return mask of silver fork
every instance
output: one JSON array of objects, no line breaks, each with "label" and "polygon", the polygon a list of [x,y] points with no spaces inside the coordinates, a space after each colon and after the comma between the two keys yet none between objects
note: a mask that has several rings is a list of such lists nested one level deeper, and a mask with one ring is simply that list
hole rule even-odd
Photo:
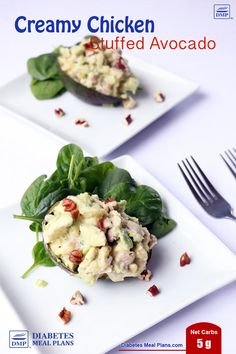
[{"label": "silver fork", "polygon": [[192,161],[190,163],[189,159],[182,160],[182,167],[178,162],[178,166],[182,174],[192,193],[198,202],[204,209],[207,213],[216,218],[226,218],[236,220],[236,218],[233,214],[231,205],[222,197],[209,180],[198,164],[192,156],[191,157]]},{"label": "silver fork", "polygon": [[225,153],[225,156],[221,154],[220,154],[223,160],[235,178],[236,178],[236,150],[234,147],[233,149],[229,149],[223,153]]}]

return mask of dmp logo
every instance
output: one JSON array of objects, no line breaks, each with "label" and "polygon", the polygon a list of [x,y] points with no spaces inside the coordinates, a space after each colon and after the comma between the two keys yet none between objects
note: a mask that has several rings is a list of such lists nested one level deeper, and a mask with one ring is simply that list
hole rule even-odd
[{"label": "dmp logo", "polygon": [[230,19],[230,5],[228,4],[215,4],[214,7],[214,19]]},{"label": "dmp logo", "polygon": [[9,331],[9,347],[12,348],[28,348],[29,346],[29,334],[27,330],[11,330],[13,331]]}]

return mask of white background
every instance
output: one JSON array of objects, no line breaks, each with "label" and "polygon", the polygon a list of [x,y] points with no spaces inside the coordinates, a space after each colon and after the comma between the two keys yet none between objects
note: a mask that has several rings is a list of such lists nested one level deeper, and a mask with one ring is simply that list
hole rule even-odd
[{"label": "white background", "polygon": [[[18,34],[13,26],[16,16],[23,15],[30,19],[69,18],[80,18],[85,21],[91,15],[115,16],[119,19],[128,14],[131,18],[154,19],[156,23],[156,35],[163,39],[200,39],[204,36],[217,41],[217,48],[213,51],[135,51],[135,55],[189,79],[199,82],[200,90],[190,98],[157,121],[137,136],[111,154],[108,159],[123,154],[130,154],[165,185],[171,191],[232,250],[236,252],[236,223],[226,220],[216,220],[207,215],[196,203],[186,186],[177,168],[177,162],[191,154],[195,156],[221,193],[229,200],[236,209],[236,182],[230,174],[219,157],[219,153],[228,148],[236,147],[236,115],[235,110],[236,90],[235,86],[236,72],[236,36],[235,19],[227,20],[213,20],[213,1],[153,1],[87,1],[69,0],[65,1],[43,0],[36,2],[24,0],[5,1],[0,0],[0,38],[1,52],[0,81],[1,85],[25,72],[25,65],[27,58],[49,51],[59,44],[72,44],[78,41],[82,35],[87,33],[84,26],[79,34]],[[0,111],[0,149],[1,153],[0,200],[0,207],[4,207],[18,201],[27,185],[38,175],[52,169],[59,144],[51,141],[50,137],[37,132],[32,128]],[[166,343],[185,343],[185,328],[195,322],[206,321],[218,324],[223,330],[223,354],[232,354],[236,351],[234,342],[236,307],[235,303],[236,287],[232,284],[183,310],[170,318],[141,334],[130,342],[156,341]],[[0,318],[1,330],[1,352],[8,353],[13,351],[8,349],[8,330],[22,328],[10,307],[0,296],[1,314]],[[236,0],[230,2],[231,6],[231,16],[236,18]],[[12,250],[7,250],[9,254],[9,265],[12,266]]]}]

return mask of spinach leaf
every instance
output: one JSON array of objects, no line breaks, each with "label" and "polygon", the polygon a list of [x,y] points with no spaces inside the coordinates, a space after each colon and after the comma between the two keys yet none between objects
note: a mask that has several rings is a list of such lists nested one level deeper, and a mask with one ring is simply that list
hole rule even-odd
[{"label": "spinach leaf", "polygon": [[159,239],[160,238],[161,238],[167,234],[175,228],[177,224],[176,223],[173,219],[167,217],[162,214],[161,214],[157,220],[149,227],[149,231]]},{"label": "spinach leaf", "polygon": [[57,170],[56,169],[50,177],[49,176],[50,181],[59,182],[61,183],[62,182],[59,174]]},{"label": "spinach leaf", "polygon": [[64,91],[64,85],[60,78],[52,78],[47,80],[41,81],[38,80],[33,78],[30,86],[33,94],[38,100],[50,99],[60,94]]},{"label": "spinach leaf", "polygon": [[113,167],[115,168],[109,170],[106,174],[104,178],[100,182],[99,189],[98,187],[99,196],[104,198],[104,196],[110,192],[113,187],[120,183],[129,183],[135,185],[135,183],[128,171],[125,170],[117,167]]},{"label": "spinach leaf", "polygon": [[33,182],[27,189],[23,195],[23,196],[20,203],[23,214],[27,216],[34,216],[36,212],[37,206],[37,198],[41,187],[44,182],[44,181],[47,176],[45,175],[41,175],[35,180]]},{"label": "spinach leaf", "polygon": [[44,54],[34,58],[30,58],[27,63],[28,73],[31,75],[32,79],[30,87],[33,94],[38,100],[48,99],[52,98],[62,93],[65,89],[64,85],[59,75],[57,64],[57,56],[55,52]]},{"label": "spinach leaf", "polygon": [[86,192],[88,188],[87,187],[87,180],[85,178],[81,177],[78,180],[78,181],[76,185],[76,195],[80,193],[82,193]]},{"label": "spinach leaf", "polygon": [[89,167],[94,166],[99,164],[98,158],[96,157],[85,157],[84,160],[84,169]]},{"label": "spinach leaf", "polygon": [[123,183],[119,183],[111,188],[109,192],[104,195],[104,197],[105,199],[111,197],[117,201],[125,200],[128,201],[135,189],[135,187],[129,184],[131,183],[127,182],[121,182]]},{"label": "spinach leaf", "polygon": [[28,72],[33,78],[38,80],[41,81],[46,80],[50,78],[55,78],[53,77],[58,76],[57,59],[57,55],[54,53],[46,53],[48,54],[43,54],[37,57],[31,58],[27,61],[27,66]]},{"label": "spinach leaf", "polygon": [[95,188],[98,188],[105,179],[109,172],[113,170],[114,166],[111,162],[105,162],[87,168],[82,171],[81,170],[80,177],[85,179],[86,183],[87,192],[92,193],[94,193]]},{"label": "spinach leaf", "polygon": [[68,189],[68,184],[67,180],[64,179],[60,181],[59,180],[55,180],[50,177],[49,179],[48,179],[42,184],[38,194],[37,201],[37,208],[39,204],[39,203],[50,194],[56,191],[58,191],[62,189]]},{"label": "spinach leaf", "polygon": [[31,221],[30,229],[36,232],[36,237],[42,228],[42,222],[44,217],[52,205],[61,200],[69,195],[76,195],[85,192],[94,194],[98,194],[100,198],[105,198],[112,197],[118,201],[122,200],[126,200],[126,210],[127,214],[138,218],[141,224],[148,227],[158,238],[163,236],[174,228],[176,224],[173,220],[166,217],[162,214],[162,202],[158,193],[152,188],[148,186],[142,185],[137,186],[135,182],[128,171],[114,166],[111,162],[107,162],[99,163],[97,157],[84,157],[82,150],[77,145],[69,144],[60,149],[57,159],[57,168],[51,176],[46,179],[46,175],[42,175],[35,180],[26,191],[22,197],[21,204],[23,215],[14,215],[15,218]]},{"label": "spinach leaf", "polygon": [[42,223],[42,218],[37,216],[32,216],[18,215],[14,214],[13,217],[16,219],[30,221],[33,223],[40,224]]},{"label": "spinach leaf", "polygon": [[61,177],[68,178],[69,173],[78,177],[80,171],[78,171],[78,167],[82,165],[80,165],[84,160],[84,158],[82,150],[77,145],[73,144],[69,144],[61,148],[58,155],[56,164],[57,166],[57,171],[59,176]]},{"label": "spinach leaf", "polygon": [[34,222],[29,225],[29,229],[34,232],[42,232],[42,225],[38,223]]},{"label": "spinach leaf", "polygon": [[44,245],[42,241],[38,241],[34,246],[32,251],[32,255],[34,260],[34,262],[30,268],[26,270],[22,276],[23,280],[24,279],[30,274],[30,272],[38,266],[41,265],[49,267],[51,267],[55,266],[55,264],[48,255],[45,249]]},{"label": "spinach leaf", "polygon": [[75,192],[68,189],[57,189],[52,192],[48,193],[44,198],[40,200],[39,204],[36,211],[36,215],[39,217],[44,218],[44,217],[51,206],[62,199],[71,194],[75,194],[73,193]]},{"label": "spinach leaf", "polygon": [[139,185],[132,194],[130,198],[128,199],[126,207],[126,211],[129,215],[137,217],[143,226],[147,225],[155,221],[161,213],[162,207],[162,202],[159,194],[152,188],[148,186],[144,185]]}]

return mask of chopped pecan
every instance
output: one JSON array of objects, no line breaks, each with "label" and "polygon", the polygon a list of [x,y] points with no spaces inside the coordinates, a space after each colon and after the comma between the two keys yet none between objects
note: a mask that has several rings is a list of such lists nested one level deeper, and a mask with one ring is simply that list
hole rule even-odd
[{"label": "chopped pecan", "polygon": [[158,91],[158,93],[157,91],[154,95],[154,99],[159,103],[164,102],[165,101],[165,97],[164,94]]},{"label": "chopped pecan", "polygon": [[73,219],[77,219],[79,215],[79,212],[77,208],[77,204],[72,200],[68,198],[64,198],[62,202],[62,206],[64,207],[64,211],[66,212],[70,212],[73,218]]},{"label": "chopped pecan", "polygon": [[180,258],[180,266],[182,267],[188,264],[190,264],[191,260],[188,254],[186,253],[188,252],[186,252],[182,254]]},{"label": "chopped pecan", "polygon": [[138,276],[138,280],[139,279],[143,281],[148,281],[150,280],[152,276],[152,272],[149,270],[145,270]]},{"label": "chopped pecan", "polygon": [[69,258],[70,261],[75,264],[78,265],[82,262],[84,257],[82,253],[79,249],[75,249],[77,250],[74,250],[70,253]]},{"label": "chopped pecan", "polygon": [[89,125],[88,121],[84,120],[86,119],[81,119],[79,118],[75,120],[75,124],[78,125],[80,125],[84,127],[89,127]]},{"label": "chopped pecan", "polygon": [[71,298],[70,303],[76,305],[83,305],[85,304],[85,300],[83,296],[80,292],[81,291],[76,291]]},{"label": "chopped pecan", "polygon": [[106,230],[105,229],[104,220],[106,219],[104,217],[100,218],[97,222],[97,227],[102,231]]},{"label": "chopped pecan", "polygon": [[160,292],[156,285],[154,285],[150,287],[147,292],[149,295],[153,297],[154,296],[158,295]]},{"label": "chopped pecan", "polygon": [[77,219],[79,215],[79,211],[76,209],[74,210],[73,211],[72,209],[71,214],[74,220],[76,220]]},{"label": "chopped pecan", "polygon": [[132,119],[131,114],[128,115],[128,116],[124,118],[124,124],[126,125],[130,125],[133,121],[133,117]]},{"label": "chopped pecan", "polygon": [[118,62],[117,67],[121,70],[125,70],[126,68],[126,66],[124,64],[123,58],[121,57],[120,56]]},{"label": "chopped pecan", "polygon": [[72,200],[68,198],[65,198],[64,200],[63,198],[62,205],[63,206],[65,211],[71,211],[77,208],[77,207],[76,203]]},{"label": "chopped pecan", "polygon": [[54,113],[56,117],[61,117],[65,115],[65,111],[64,113],[63,109],[59,108],[55,109],[54,108]]},{"label": "chopped pecan", "polygon": [[72,316],[70,311],[68,311],[64,306],[63,308],[58,315],[58,319],[64,324],[66,324],[70,321]]},{"label": "chopped pecan", "polygon": [[107,198],[104,200],[105,205],[106,204],[109,203],[114,201],[115,200],[111,197]]},{"label": "chopped pecan", "polygon": [[84,43],[83,46],[84,46],[86,50],[90,50],[93,49],[92,45],[89,41],[88,43]]}]

